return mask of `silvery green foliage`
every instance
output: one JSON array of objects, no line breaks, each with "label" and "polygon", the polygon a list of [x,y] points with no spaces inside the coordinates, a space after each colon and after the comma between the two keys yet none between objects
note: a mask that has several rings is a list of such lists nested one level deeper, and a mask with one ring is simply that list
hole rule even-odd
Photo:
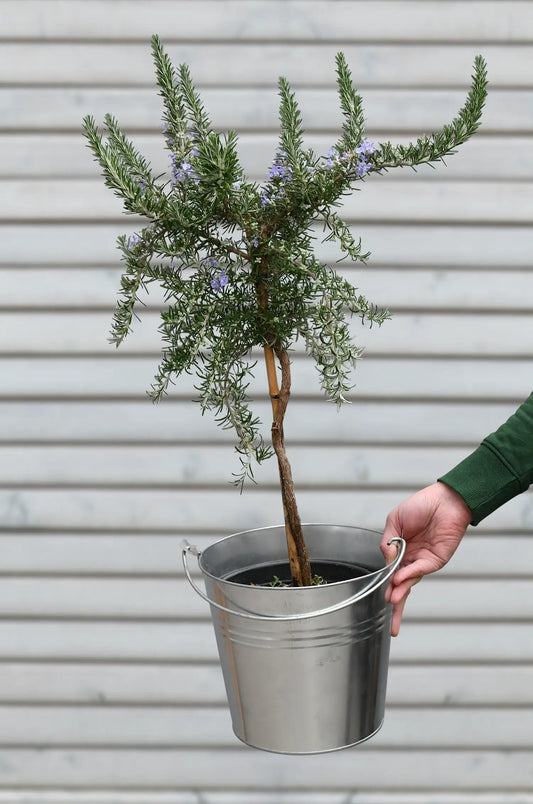
[{"label": "silvery green foliage", "polygon": [[289,351],[299,339],[316,363],[325,396],[340,405],[350,387],[350,373],[360,352],[348,329],[351,315],[380,325],[389,315],[368,302],[353,286],[315,256],[316,224],[323,225],[324,239],[336,242],[340,259],[364,260],[367,256],[337,211],[343,197],[373,172],[441,160],[477,130],[487,89],[484,59],[476,58],[472,87],[462,109],[450,125],[405,147],[386,142],[375,145],[365,138],[361,97],[356,92],[343,54],[337,56],[337,81],[343,120],[342,138],[323,157],[304,147],[301,115],[294,95],[285,78],[279,81],[280,109],[280,143],[263,187],[247,179],[238,160],[236,133],[215,133],[185,64],[175,70],[157,37],[152,38],[152,47],[162,104],[164,140],[170,156],[169,175],[156,176],[110,114],[105,117],[106,141],[90,116],[84,119],[84,134],[109,186],[122,200],[126,212],[142,216],[148,222],[138,233],[118,238],[124,266],[119,299],[114,316],[111,341],[119,345],[130,329],[139,292],[155,281],[163,287],[168,305],[162,314],[161,333],[165,348],[150,395],[156,400],[166,393],[171,382],[183,372],[195,374],[202,411],[211,410],[222,427],[235,429],[242,466],[240,481],[251,474],[254,459],[260,462],[271,454],[261,435],[261,423],[251,410],[247,393],[254,365],[251,351],[266,344]]}]

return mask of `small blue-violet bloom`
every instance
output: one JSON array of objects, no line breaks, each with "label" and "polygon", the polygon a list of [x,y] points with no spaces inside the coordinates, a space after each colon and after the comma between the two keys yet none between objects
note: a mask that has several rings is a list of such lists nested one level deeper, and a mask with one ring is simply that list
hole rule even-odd
[{"label": "small blue-violet bloom", "polygon": [[374,143],[364,138],[360,145],[356,149],[356,154],[370,154],[375,153],[376,149]]},{"label": "small blue-violet bloom", "polygon": [[358,178],[362,177],[367,174],[370,170],[371,166],[367,160],[361,157],[356,163],[355,169],[355,173]]},{"label": "small blue-violet bloom", "polygon": [[173,181],[175,183],[182,183],[189,179],[193,179],[195,184],[199,185],[199,179],[192,165],[184,158],[179,165],[176,165],[176,158],[174,154],[171,154]]},{"label": "small blue-violet bloom", "polygon": [[135,233],[129,237],[127,245],[128,249],[130,250],[135,246],[141,243],[143,239],[137,234]]},{"label": "small blue-violet bloom", "polygon": [[268,178],[280,178],[284,181],[288,181],[292,175],[292,169],[290,166],[274,163],[268,172]]},{"label": "small blue-violet bloom", "polygon": [[346,153],[340,154],[336,146],[332,146],[329,150],[327,154],[327,159],[326,166],[329,170],[336,166],[339,162],[341,158],[347,158],[348,154]]},{"label": "small blue-violet bloom", "polygon": [[213,277],[210,281],[211,288],[216,292],[220,292],[228,283],[229,279],[228,275],[224,269],[223,269],[218,277]]}]

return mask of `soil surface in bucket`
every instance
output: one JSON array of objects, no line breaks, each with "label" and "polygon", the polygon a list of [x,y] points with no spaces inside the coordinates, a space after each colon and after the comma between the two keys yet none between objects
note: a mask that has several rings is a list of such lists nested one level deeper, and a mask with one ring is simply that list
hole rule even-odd
[{"label": "soil surface in bucket", "polygon": [[[293,586],[292,582],[289,563],[286,561],[263,564],[251,567],[228,576],[224,580],[246,585],[265,586]],[[338,582],[360,577],[368,574],[371,570],[356,564],[334,561],[322,560],[312,562],[311,567],[312,574],[318,584],[324,584]]]}]

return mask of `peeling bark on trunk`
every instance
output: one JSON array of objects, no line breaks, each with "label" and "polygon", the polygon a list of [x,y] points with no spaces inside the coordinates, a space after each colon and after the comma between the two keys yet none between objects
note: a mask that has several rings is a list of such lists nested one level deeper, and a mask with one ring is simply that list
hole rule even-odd
[{"label": "peeling bark on trunk", "polygon": [[[284,438],[283,422],[290,396],[291,379],[289,355],[278,343],[273,346],[265,345],[264,350],[269,386],[269,393],[272,405],[273,419],[271,430],[273,448],[277,456],[289,559],[293,583],[298,586],[310,586],[312,581],[311,570],[308,553],[303,534],[301,522],[297,506],[290,463],[287,457]],[[279,360],[281,371],[281,387],[279,386],[275,361],[275,356]]]}]

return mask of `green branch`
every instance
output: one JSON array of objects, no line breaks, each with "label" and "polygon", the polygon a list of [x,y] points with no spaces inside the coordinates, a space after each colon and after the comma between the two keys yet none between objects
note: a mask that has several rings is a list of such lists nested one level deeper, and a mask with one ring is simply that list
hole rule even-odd
[{"label": "green branch", "polygon": [[475,69],[472,78],[472,85],[464,105],[457,115],[449,125],[445,125],[441,131],[417,139],[415,143],[394,146],[389,142],[380,144],[380,148],[372,157],[372,171],[379,171],[399,167],[414,166],[422,164],[440,161],[446,156],[454,153],[455,149],[468,140],[478,129],[481,123],[481,117],[487,93],[488,80],[485,60],[481,56],[477,56],[474,65]]}]

